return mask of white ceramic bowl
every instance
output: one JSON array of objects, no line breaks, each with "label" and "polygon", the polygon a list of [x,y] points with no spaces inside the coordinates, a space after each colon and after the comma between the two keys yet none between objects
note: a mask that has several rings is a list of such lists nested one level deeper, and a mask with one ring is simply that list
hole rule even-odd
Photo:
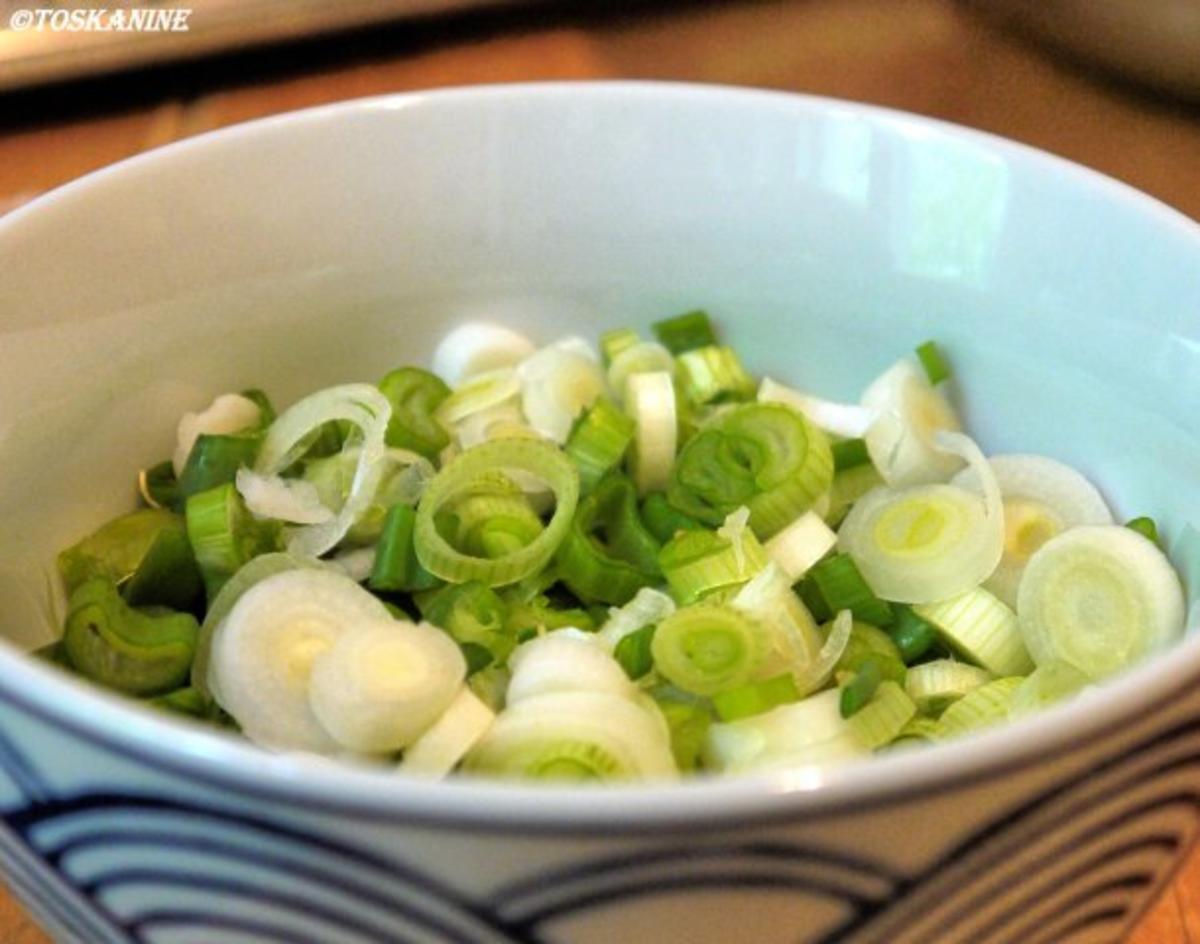
[{"label": "white ceramic bowl", "polygon": [[18,650],[48,639],[46,573],[58,548],[134,502],[131,471],[169,453],[175,417],[221,390],[261,385],[281,402],[333,381],[374,378],[397,364],[424,361],[439,334],[467,316],[514,320],[539,337],[646,321],[703,304],[752,366],[844,398],[912,344],[936,336],[952,354],[970,426],[989,449],[1047,452],[1087,469],[1125,515],[1155,514],[1174,538],[1200,505],[1200,229],[1163,206],[1113,181],[1012,143],[923,119],[843,102],[715,87],[604,84],[472,89],[359,101],[239,126],[165,148],[69,184],[0,222],[0,627],[15,644],[0,648],[0,856],[12,888],[58,940],[439,942],[1115,941],[1179,860],[1196,827],[1200,788],[1200,643],[1194,638],[1085,699],[960,744],[897,754],[828,773],[588,791],[464,781],[432,785],[301,758],[270,756],[234,739],[146,712],[36,664]]}]

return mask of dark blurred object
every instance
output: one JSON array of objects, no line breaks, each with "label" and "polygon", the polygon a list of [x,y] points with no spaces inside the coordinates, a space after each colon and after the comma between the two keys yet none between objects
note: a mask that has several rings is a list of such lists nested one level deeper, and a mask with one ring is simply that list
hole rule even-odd
[{"label": "dark blurred object", "polygon": [[967,6],[991,18],[1119,76],[1193,102],[1200,102],[1200,0],[964,0]]},{"label": "dark blurred object", "polygon": [[53,82],[244,49],[270,43],[300,39],[414,17],[425,17],[488,6],[519,5],[529,0],[174,0],[168,3],[142,0],[88,4],[113,10],[187,10],[186,31],[119,31],[38,29],[20,18],[32,10],[58,8],[61,12],[78,6],[49,0],[0,0],[0,92]]}]

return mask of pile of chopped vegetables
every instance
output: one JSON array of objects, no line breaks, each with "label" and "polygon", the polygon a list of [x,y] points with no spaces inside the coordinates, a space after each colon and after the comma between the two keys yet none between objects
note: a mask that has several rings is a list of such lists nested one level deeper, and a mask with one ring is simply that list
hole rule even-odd
[{"label": "pile of chopped vegetables", "polygon": [[627,328],[603,334],[598,348],[575,336],[541,347],[506,327],[472,322],[450,332],[433,355],[433,371],[403,366],[373,385],[358,382],[317,391],[277,415],[263,392],[227,393],[179,421],[175,455],[138,477],[145,506],[108,523],[58,556],[69,603],[63,638],[42,653],[84,677],[157,706],[234,728],[269,749],[377,759],[429,778],[457,772],[510,778],[603,780],[754,771],[844,762],[893,745],[955,737],[1044,706],[1120,671],[1182,635],[1184,592],[1148,518],[1118,525],[1101,494],[1080,473],[1050,457],[984,454],[964,432],[946,392],[947,362],[931,342],[883,372],[853,405],[830,402],[750,373],[701,311],[655,323],[652,341]]}]

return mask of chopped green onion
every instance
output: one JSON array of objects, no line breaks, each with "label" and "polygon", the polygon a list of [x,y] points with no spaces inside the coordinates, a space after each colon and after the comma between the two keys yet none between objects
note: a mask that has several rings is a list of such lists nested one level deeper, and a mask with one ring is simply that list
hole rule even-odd
[{"label": "chopped green onion", "polygon": [[743,504],[751,510],[751,525],[758,537],[766,539],[807,510],[829,489],[834,470],[828,439],[799,412],[783,404],[759,403],[740,404],[706,425],[684,446],[671,472],[667,496],[673,506],[705,524],[716,524]]},{"label": "chopped green onion", "polygon": [[439,584],[439,580],[423,568],[417,558],[413,541],[416,513],[410,505],[396,504],[388,511],[379,540],[376,545],[376,553],[368,585],[372,590],[388,592],[412,592],[431,589]]},{"label": "chopped green onion", "polygon": [[614,656],[631,680],[642,679],[653,667],[653,659],[651,647],[656,627],[651,624],[622,637],[614,649]]},{"label": "chopped green onion", "polygon": [[766,565],[768,559],[764,550],[750,530],[746,529],[735,541],[709,530],[680,531],[664,546],[658,557],[660,567],[678,603],[686,605],[715,590],[742,585]]},{"label": "chopped green onion", "polygon": [[581,501],[567,535],[555,557],[561,579],[584,602],[597,601],[614,605],[624,605],[642,588],[658,582],[662,574],[657,559],[661,547],[643,525],[639,516],[635,491],[629,479],[618,473],[613,473],[602,481],[593,493]]},{"label": "chopped green onion", "polygon": [[92,534],[60,553],[56,561],[68,596],[83,583],[94,578],[107,578],[120,587],[131,605],[157,604],[176,609],[187,609],[194,605],[202,590],[199,570],[188,541],[184,520],[178,515],[161,509],[142,509],[109,521]]},{"label": "chopped green onion", "polygon": [[923,370],[908,357],[895,364],[869,385],[862,395],[860,404],[875,414],[875,419],[861,434],[865,440],[873,463],[889,486],[895,488],[945,481],[962,467],[962,457],[938,448],[934,441],[939,432],[959,429],[961,425],[956,413],[941,389],[932,385]]},{"label": "chopped green onion", "polygon": [[[424,567],[435,575],[452,582],[479,580],[492,587],[514,583],[542,569],[551,559],[570,527],[578,501],[579,475],[572,461],[551,443],[541,441],[502,439],[481,444],[457,456],[441,469],[427,487],[418,507],[415,540],[418,557]],[[435,520],[445,507],[466,490],[485,472],[504,472],[511,469],[524,471],[543,480],[555,495],[556,506],[550,521],[533,541],[499,558],[491,559],[455,550],[439,532]]]},{"label": "chopped green onion", "polygon": [[704,310],[693,310],[680,315],[653,323],[652,328],[658,340],[675,355],[694,349],[714,345],[717,340],[709,315]]},{"label": "chopped green onion", "polygon": [[994,680],[976,688],[946,708],[937,722],[941,737],[954,737],[1004,722],[1008,719],[1010,707],[1017,690],[1024,680],[1022,677],[1005,677]]},{"label": "chopped green onion", "polygon": [[636,426],[635,421],[619,410],[607,398],[600,398],[585,412],[570,433],[564,449],[579,468],[581,495],[587,496],[605,475],[619,465],[633,440]]},{"label": "chopped green onion", "polygon": [[187,534],[211,601],[229,577],[256,556],[278,549],[278,528],[275,522],[258,522],[247,511],[241,497],[231,482],[189,497],[186,507],[186,522]]},{"label": "chopped green onion", "polygon": [[874,626],[889,626],[894,619],[890,606],[872,591],[852,558],[846,554],[838,554],[821,561],[809,570],[800,587],[800,596],[818,620],[826,620],[841,609],[850,610],[856,619]]},{"label": "chopped green onion", "polygon": [[780,568],[790,585],[796,583],[836,545],[838,538],[815,511],[808,511],[777,533],[766,542],[765,549],[768,555]]},{"label": "chopped green onion", "polygon": [[653,697],[668,725],[672,753],[678,768],[684,772],[696,771],[707,734],[713,723],[712,713],[702,702],[686,699],[662,692]]},{"label": "chopped green onion", "polygon": [[905,681],[905,689],[923,714],[938,716],[951,704],[967,694],[992,680],[992,674],[978,667],[948,659],[939,659],[911,667]]},{"label": "chopped green onion", "polygon": [[923,343],[916,348],[915,352],[928,378],[929,383],[936,386],[951,376],[951,371],[938,346],[932,339]]},{"label": "chopped green onion", "polygon": [[853,438],[832,442],[831,449],[835,472],[841,472],[871,463],[865,440],[861,438]]},{"label": "chopped green onion", "polygon": [[676,362],[670,351],[657,342],[643,342],[639,342],[621,351],[612,361],[608,368],[607,377],[608,383],[618,400],[625,401],[628,382],[631,377],[638,374],[660,372],[674,374],[676,370]]},{"label": "chopped green onion", "polygon": [[671,506],[662,492],[656,492],[647,496],[643,501],[641,507],[642,520],[649,532],[661,543],[665,543],[675,536],[680,530],[703,530],[704,526]]},{"label": "chopped green onion", "polygon": [[269,397],[262,389],[252,388],[241,391],[239,395],[255,404],[259,409],[259,417],[255,428],[261,431],[267,429],[274,421],[277,414]]},{"label": "chopped green onion", "polygon": [[700,695],[709,695],[745,684],[758,668],[764,655],[764,632],[760,625],[731,606],[700,603],[679,610],[658,624],[651,645],[655,666],[661,675],[681,690]]},{"label": "chopped green onion", "polygon": [[916,715],[905,724],[897,735],[891,746],[895,747],[903,745],[907,742],[916,742],[926,744],[937,742],[942,739],[942,730],[937,720],[928,716]]},{"label": "chopped green onion", "polygon": [[677,773],[663,720],[640,703],[614,694],[576,691],[551,693],[531,698],[505,709],[464,761],[464,769],[470,773],[531,780],[604,781],[649,777],[670,778]]},{"label": "chopped green onion", "polygon": [[609,366],[624,351],[640,342],[640,338],[637,331],[631,328],[620,328],[607,331],[600,335],[599,344],[604,365]]},{"label": "chopped green onion", "polygon": [[828,494],[828,506],[824,511],[823,516],[827,524],[832,528],[838,528],[854,504],[867,493],[884,484],[882,478],[872,464],[865,464],[841,471],[835,474]]},{"label": "chopped green onion", "polygon": [[753,682],[717,693],[712,696],[712,703],[719,719],[724,722],[732,721],[762,713],[780,705],[796,701],[801,697],[794,678],[789,672],[758,682]]},{"label": "chopped green onion", "polygon": [[504,665],[515,647],[517,636],[508,623],[508,608],[496,593],[479,581],[471,581],[461,584],[448,584],[423,599],[420,607],[423,618],[446,631],[463,649],[468,661],[468,675],[493,664]]},{"label": "chopped green onion", "polygon": [[626,383],[625,394],[625,408],[636,424],[634,441],[627,454],[627,465],[640,495],[665,489],[670,480],[679,438],[678,408],[679,404],[671,374],[665,371],[632,374]]},{"label": "chopped green onion", "polygon": [[399,769],[403,773],[430,779],[442,778],[451,772],[474,745],[482,739],[495,720],[495,712],[468,688],[464,687],[443,713],[404,753]]},{"label": "chopped green onion", "polygon": [[193,687],[187,686],[150,698],[148,703],[153,706],[175,714],[204,719],[209,718],[212,713],[211,706],[200,692]]},{"label": "chopped green onion", "polygon": [[1168,645],[1184,633],[1186,606],[1181,580],[1159,547],[1131,529],[1115,525],[1073,527],[1047,542],[1031,557],[1018,590],[1019,631],[1038,666],[1054,661],[1064,661],[1094,679],[1108,676]]},{"label": "chopped green onion", "polygon": [[894,604],[891,608],[895,619],[887,630],[898,649],[905,664],[910,665],[922,658],[937,641],[937,630],[933,625],[914,612],[911,607],[903,604]]},{"label": "chopped green onion", "polygon": [[1124,526],[1138,533],[1157,545],[1161,545],[1157,524],[1153,518],[1146,516],[1142,516],[1129,520]]},{"label": "chopped green onion", "polygon": [[534,542],[543,531],[543,523],[523,491],[502,471],[483,473],[470,486],[447,501],[437,517],[438,532],[456,548],[472,556],[494,560],[518,551]]},{"label": "chopped green onion", "polygon": [[690,350],[678,356],[677,366],[679,380],[685,397],[694,405],[753,399],[756,391],[755,382],[745,369],[737,355],[731,348],[713,345]]},{"label": "chopped green onion", "polygon": [[851,679],[841,687],[839,709],[842,717],[848,719],[861,710],[874,695],[883,679],[879,661],[871,656],[860,662]]},{"label": "chopped green onion", "polygon": [[907,672],[899,650],[888,634],[874,626],[861,622],[855,621],[846,647],[834,670],[835,678],[859,671],[864,663],[869,660],[875,662],[883,678],[904,684]]},{"label": "chopped green onion", "polygon": [[436,375],[416,367],[404,367],[390,372],[379,382],[378,386],[393,408],[384,438],[388,446],[412,450],[431,459],[436,457],[449,443],[449,435],[437,418],[437,410],[450,395],[450,388]]},{"label": "chopped green onion", "polygon": [[121,597],[113,580],[98,577],[80,584],[70,596],[63,643],[71,664],[80,674],[109,688],[129,694],[143,696],[166,692],[179,687],[186,679],[193,659],[199,626],[190,614],[167,611],[155,615],[132,608]]},{"label": "chopped green onion", "polygon": [[185,500],[190,496],[233,481],[239,469],[253,467],[263,439],[261,430],[246,434],[198,435],[178,478],[178,491],[181,498]]},{"label": "chopped green onion", "polygon": [[998,676],[1027,675],[1034,667],[1019,630],[1016,614],[986,590],[977,588],[947,600],[912,607],[915,613],[935,626],[946,643],[973,663]]},{"label": "chopped green onion", "polygon": [[1092,679],[1069,663],[1058,661],[1051,661],[1037,667],[1015,690],[1009,709],[1009,717],[1013,718],[1040,711],[1065,698],[1079,692],[1091,684]]}]

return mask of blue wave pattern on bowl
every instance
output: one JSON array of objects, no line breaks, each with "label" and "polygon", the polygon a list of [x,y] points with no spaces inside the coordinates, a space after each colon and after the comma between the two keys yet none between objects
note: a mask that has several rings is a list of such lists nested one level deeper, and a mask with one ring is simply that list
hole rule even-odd
[{"label": "blue wave pattern on bowl", "polygon": [[742,889],[838,903],[849,917],[828,928],[794,928],[794,940],[865,942],[946,940],[1046,942],[1117,939],[1121,929],[1193,836],[1200,811],[1200,718],[1193,717],[1111,754],[1095,766],[1046,790],[977,831],[919,874],[903,875],[884,865],[810,843],[674,841],[628,854],[582,856],[573,863],[528,874],[475,901],[409,864],[264,817],[231,812],[195,802],[109,791],[100,786],[69,796],[57,796],[11,735],[0,730],[0,765],[8,795],[21,798],[4,811],[0,850],[6,879],[17,895],[69,940],[143,942],[245,940],[316,942],[432,941],[471,944],[524,944],[563,939],[555,925],[591,910],[681,891]]}]

